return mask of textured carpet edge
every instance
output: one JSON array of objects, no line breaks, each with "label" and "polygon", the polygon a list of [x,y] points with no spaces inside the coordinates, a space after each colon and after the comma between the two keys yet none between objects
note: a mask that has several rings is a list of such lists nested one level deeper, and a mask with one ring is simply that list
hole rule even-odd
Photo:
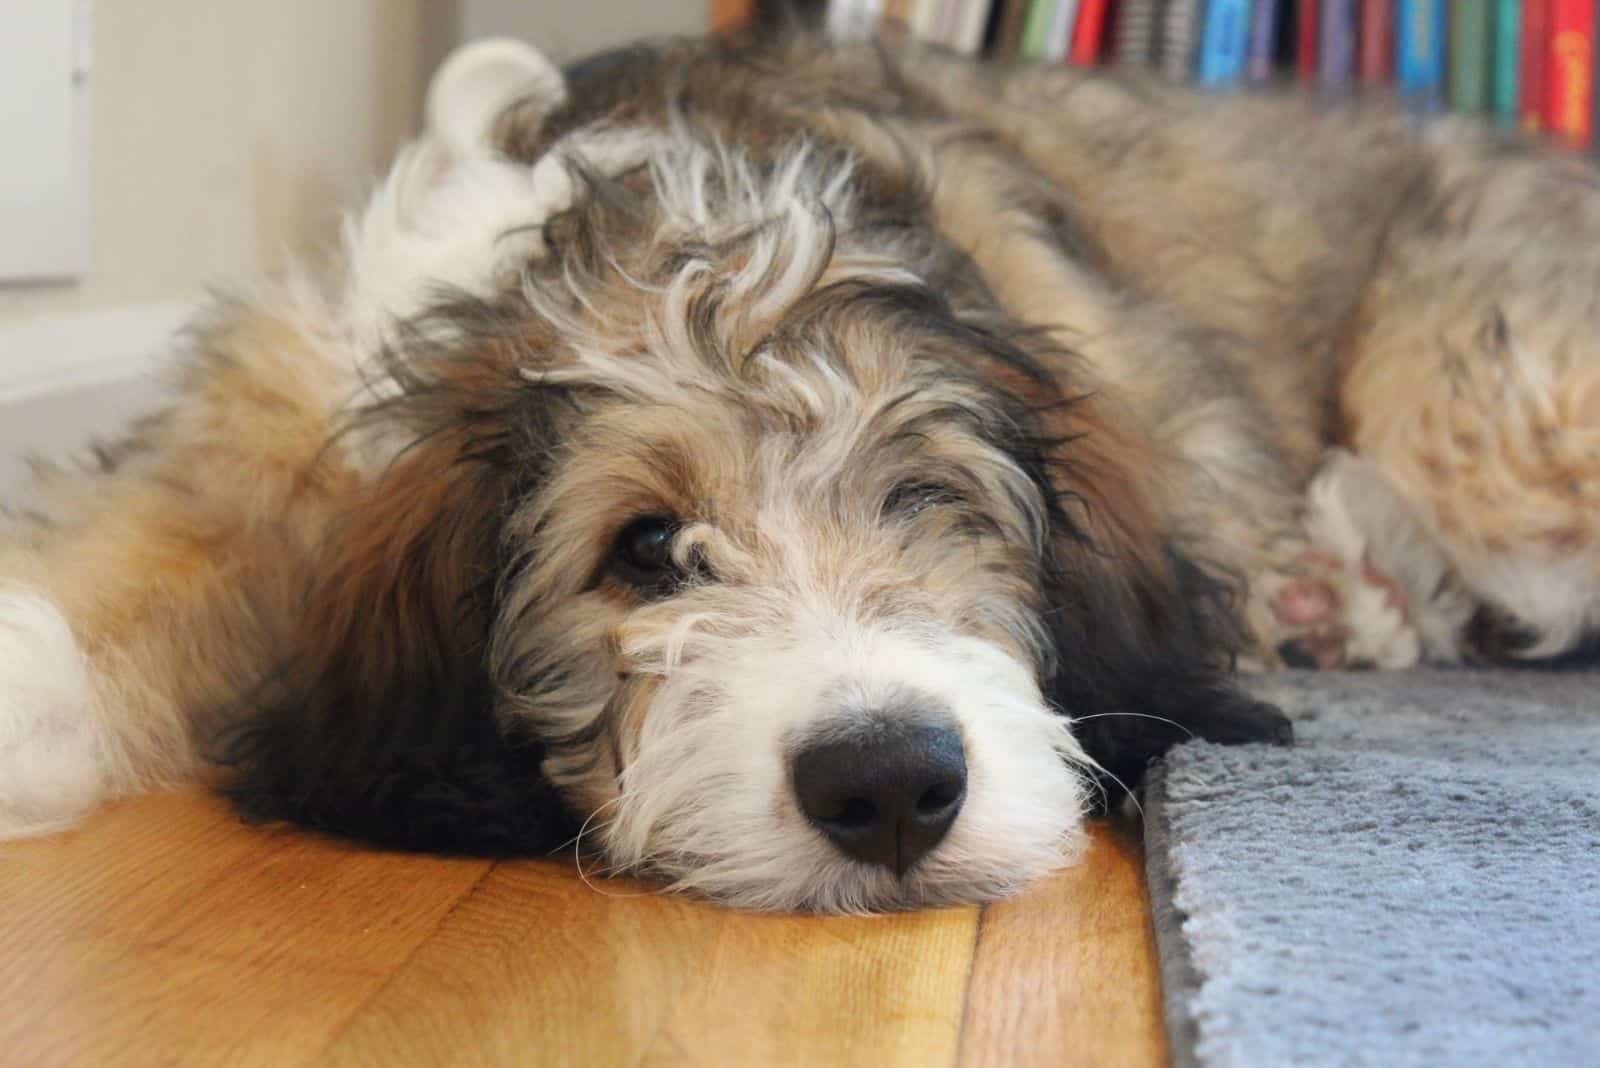
[{"label": "textured carpet edge", "polygon": [[1173,1068],[1202,1068],[1197,1052],[1198,1024],[1190,1009],[1200,991],[1201,979],[1183,929],[1188,915],[1176,905],[1178,876],[1166,812],[1166,763],[1161,761],[1149,770],[1142,794],[1145,871],[1157,947],[1164,1021]]}]

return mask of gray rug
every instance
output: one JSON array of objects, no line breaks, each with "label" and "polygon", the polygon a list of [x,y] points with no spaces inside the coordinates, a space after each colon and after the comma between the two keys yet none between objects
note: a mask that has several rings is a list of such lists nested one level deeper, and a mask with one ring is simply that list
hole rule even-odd
[{"label": "gray rug", "polygon": [[1600,1065],[1600,673],[1420,671],[1396,674],[1290,674],[1257,681],[1254,687],[1296,719],[1297,748],[1180,746],[1153,774],[1145,793],[1147,855],[1174,1058],[1178,1066],[1373,1065]]}]

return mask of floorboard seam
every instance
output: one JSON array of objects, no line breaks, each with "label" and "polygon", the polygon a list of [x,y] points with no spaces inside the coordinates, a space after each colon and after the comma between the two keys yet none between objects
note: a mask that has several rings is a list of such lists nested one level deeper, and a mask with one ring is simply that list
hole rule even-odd
[{"label": "floorboard seam", "polygon": [[362,1013],[395,982],[425,945],[431,942],[452,916],[475,894],[501,863],[493,860],[440,916],[434,927],[418,939],[410,949],[389,971],[388,975],[367,995],[359,1000],[318,1049],[316,1059],[307,1063],[320,1063],[325,1056],[343,1037]]},{"label": "floorboard seam", "polygon": [[990,906],[986,905],[979,909],[975,926],[964,989],[954,1057],[951,1063],[959,1066],[962,1062],[963,1052],[970,1013],[972,1008],[972,998],[976,975],[976,967],[985,924]]}]

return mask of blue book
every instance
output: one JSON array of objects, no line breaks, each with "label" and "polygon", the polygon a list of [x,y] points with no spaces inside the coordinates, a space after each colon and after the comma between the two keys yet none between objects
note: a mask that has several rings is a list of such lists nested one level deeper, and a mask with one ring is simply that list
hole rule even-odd
[{"label": "blue book", "polygon": [[1250,0],[1207,0],[1199,56],[1197,77],[1201,85],[1215,87],[1237,84],[1244,74],[1250,30]]},{"label": "blue book", "polygon": [[1276,60],[1278,32],[1282,0],[1253,0],[1250,31],[1247,49],[1247,74],[1252,83],[1269,81],[1273,74]]},{"label": "blue book", "polygon": [[1497,123],[1503,127],[1514,128],[1519,124],[1519,67],[1521,43],[1520,28],[1522,0],[1497,0],[1493,41],[1493,107]]},{"label": "blue book", "polygon": [[1435,109],[1443,99],[1445,56],[1445,0],[1398,0],[1396,8],[1395,63],[1396,84],[1401,94],[1412,106],[1427,110]]},{"label": "blue book", "polygon": [[1348,88],[1352,83],[1355,70],[1356,30],[1356,0],[1321,0],[1319,7],[1320,21],[1318,36],[1318,80],[1324,88],[1337,91]]}]

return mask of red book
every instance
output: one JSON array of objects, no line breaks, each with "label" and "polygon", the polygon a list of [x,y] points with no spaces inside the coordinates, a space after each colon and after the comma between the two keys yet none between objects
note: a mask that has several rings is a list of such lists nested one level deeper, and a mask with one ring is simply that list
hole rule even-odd
[{"label": "red book", "polygon": [[1361,84],[1369,86],[1388,85],[1392,80],[1394,53],[1394,0],[1362,0],[1359,13],[1358,46],[1358,77]]},{"label": "red book", "polygon": [[1593,0],[1551,0],[1549,16],[1549,47],[1546,60],[1547,87],[1544,112],[1546,125],[1565,145],[1578,150],[1587,149],[1592,140],[1595,9]]},{"label": "red book", "polygon": [[1547,85],[1546,64],[1549,48],[1549,29],[1550,0],[1523,0],[1522,4],[1519,55],[1519,111],[1523,128],[1530,132],[1536,132],[1543,128]]},{"label": "red book", "polygon": [[1318,49],[1317,34],[1319,18],[1318,0],[1298,0],[1296,29],[1297,33],[1296,61],[1298,76],[1301,82],[1312,83],[1316,80],[1318,64]]},{"label": "red book", "polygon": [[1099,59],[1105,35],[1105,27],[1109,6],[1109,0],[1081,0],[1072,37],[1068,59],[1071,64],[1079,66],[1093,66]]}]

